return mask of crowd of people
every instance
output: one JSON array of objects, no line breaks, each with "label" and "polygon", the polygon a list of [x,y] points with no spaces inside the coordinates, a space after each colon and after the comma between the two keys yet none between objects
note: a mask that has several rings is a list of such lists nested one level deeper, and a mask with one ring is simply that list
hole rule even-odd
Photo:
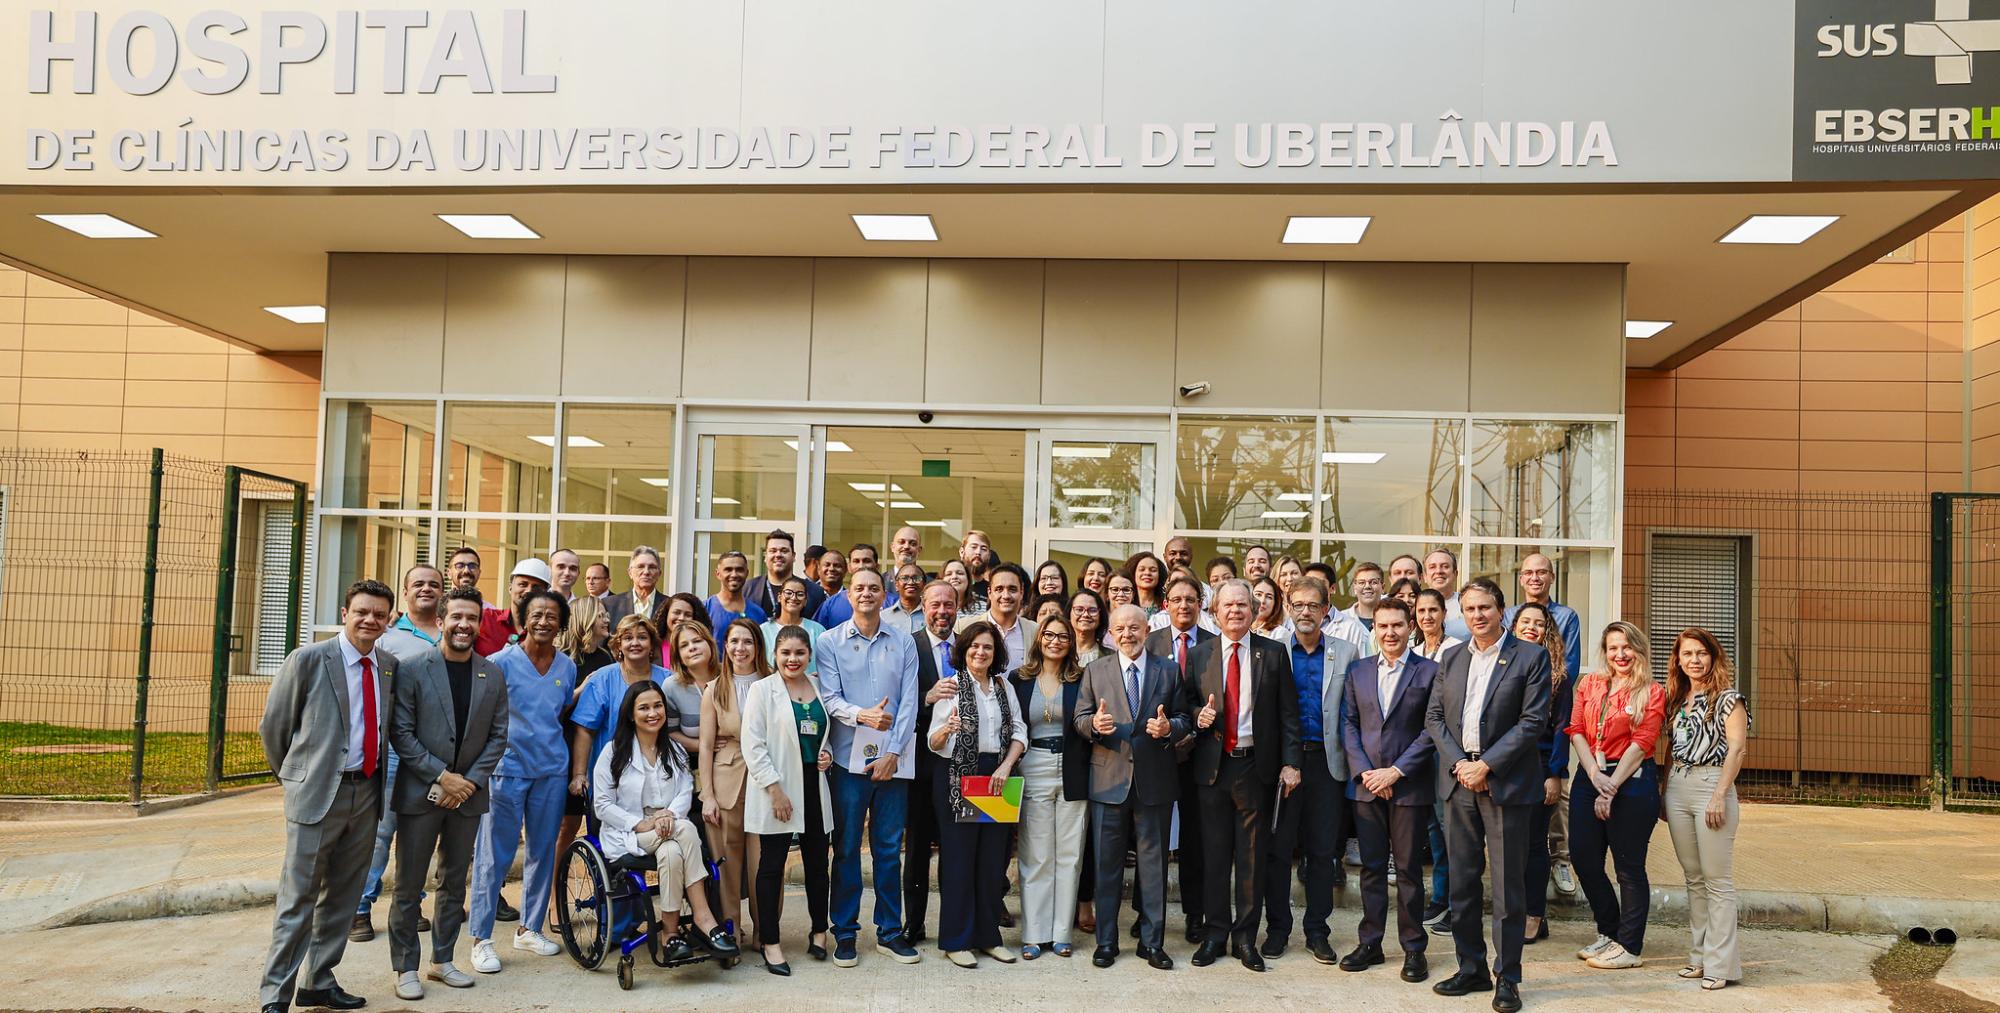
[{"label": "crowd of people", "polygon": [[[1588,669],[1578,613],[1553,599],[1554,565],[1539,553],[1521,560],[1516,601],[1489,577],[1462,582],[1451,551],[1334,567],[1252,548],[1196,568],[1188,538],[1119,562],[1017,564],[997,559],[984,532],[967,532],[958,555],[929,572],[919,531],[903,527],[882,561],[875,546],[797,551],[791,533],[770,531],[756,575],[743,552],[722,553],[709,598],[662,590],[659,553],[633,549],[623,592],[567,549],[513,567],[502,604],[483,599],[481,557],[469,546],[403,573],[401,593],[367,579],[345,590],[339,635],[295,651],[273,683],[261,729],[271,767],[284,787],[288,837],[261,1008],[362,1006],[333,976],[348,941],[373,939],[372,907],[395,860],[388,930],[398,998],[421,999],[425,980],[463,989],[476,980],[454,964],[459,933],[469,926],[473,972],[501,972],[496,922],[514,922],[507,949],[547,958],[562,950],[547,934],[558,858],[586,825],[609,856],[651,855],[659,873],[658,930],[670,959],[700,945],[725,958],[755,950],[771,974],[792,974],[783,936],[784,870],[795,848],[803,866],[808,956],[848,968],[860,963],[863,841],[872,866],[874,951],[900,964],[922,960],[936,852],[936,947],[959,967],[1073,956],[1082,941],[1097,968],[1115,964],[1128,928],[1140,961],[1168,970],[1167,903],[1171,870],[1195,967],[1231,959],[1256,972],[1289,951],[1295,927],[1313,960],[1359,974],[1386,962],[1392,905],[1404,982],[1427,982],[1430,936],[1452,936],[1457,966],[1430,989],[1443,997],[1491,991],[1495,1011],[1520,1009],[1523,947],[1547,939],[1549,893],[1584,894],[1597,934],[1576,956],[1603,970],[1641,967],[1649,910],[1646,856],[1655,820],[1664,820],[1685,875],[1693,940],[1679,975],[1708,990],[1740,981],[1731,854],[1749,716],[1720,643],[1701,628],[1677,634],[1664,681],[1649,669],[1647,634],[1626,621],[1603,627]],[[994,822],[967,791],[977,778],[1022,778],[1018,823]],[[1362,910],[1351,949],[1335,950],[1334,897],[1354,863]],[[524,855],[519,908],[501,893],[517,851]],[[420,903],[435,858],[437,891],[427,920]],[[1295,862],[1305,906],[1293,916]]]}]

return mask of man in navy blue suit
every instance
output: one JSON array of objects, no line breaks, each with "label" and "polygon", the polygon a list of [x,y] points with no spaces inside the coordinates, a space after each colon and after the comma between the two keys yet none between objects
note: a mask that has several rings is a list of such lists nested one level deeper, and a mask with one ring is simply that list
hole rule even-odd
[{"label": "man in navy blue suit", "polygon": [[1358,946],[1339,962],[1344,971],[1360,971],[1385,961],[1383,946],[1388,903],[1387,870],[1392,854],[1397,868],[1397,925],[1404,956],[1402,979],[1419,983],[1428,977],[1426,929],[1422,921],[1424,883],[1420,851],[1435,793],[1431,777],[1434,749],[1425,725],[1425,712],[1438,666],[1407,650],[1414,619],[1409,606],[1397,598],[1384,598],[1376,604],[1373,630],[1380,653],[1351,663],[1346,677],[1343,739],[1352,776],[1349,786],[1362,862],[1360,879],[1363,907]]}]

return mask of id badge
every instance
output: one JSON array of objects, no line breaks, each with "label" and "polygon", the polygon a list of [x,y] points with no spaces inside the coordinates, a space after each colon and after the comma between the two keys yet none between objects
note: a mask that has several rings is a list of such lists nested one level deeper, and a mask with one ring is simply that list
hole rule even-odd
[{"label": "id badge", "polygon": [[1607,762],[1605,754],[1601,747],[1594,751],[1594,758],[1598,769],[1602,770],[1607,769]]},{"label": "id badge", "polygon": [[801,735],[810,737],[819,734],[820,730],[820,726],[817,720],[810,718],[801,718],[798,722],[798,728]]}]

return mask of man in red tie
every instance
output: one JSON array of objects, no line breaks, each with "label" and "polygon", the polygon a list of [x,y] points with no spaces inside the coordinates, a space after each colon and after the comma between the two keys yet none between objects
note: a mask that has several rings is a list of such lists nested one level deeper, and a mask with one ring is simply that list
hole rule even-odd
[{"label": "man in red tie", "polygon": [[[270,688],[259,729],[268,761],[284,788],[287,843],[278,881],[273,936],[260,993],[261,1013],[284,1013],[295,997],[300,1007],[359,1008],[366,1001],[341,989],[333,975],[347,944],[347,931],[363,889],[382,809],[389,691],[396,661],[375,647],[396,607],[394,593],[380,581],[362,580],[346,589],[341,612],[342,632],[334,638],[297,649],[286,660]],[[297,987],[302,971],[308,987]]]},{"label": "man in red tie", "polygon": [[[1187,757],[1192,746],[1192,736],[1175,743],[1181,761],[1178,793],[1179,837],[1177,852],[1180,894],[1188,943],[1199,943],[1206,938],[1206,910],[1203,871],[1205,864],[1196,787]],[[1188,658],[1198,646],[1216,635],[1199,624],[1204,590],[1192,577],[1182,574],[1167,580],[1163,598],[1165,625],[1148,633],[1145,643],[1146,652],[1173,662],[1185,683],[1189,678]],[[1136,911],[1142,902],[1135,885],[1134,906]]]},{"label": "man in red tie", "polygon": [[[1298,699],[1291,675],[1289,652],[1277,643],[1250,633],[1255,608],[1251,585],[1233,578],[1217,589],[1213,603],[1220,635],[1198,645],[1189,657],[1188,707],[1195,716],[1195,746],[1190,758],[1203,836],[1205,909],[1209,917],[1207,937],[1191,960],[1198,967],[1214,963],[1227,949],[1252,971],[1267,969],[1255,941],[1263,905],[1265,852],[1274,795],[1298,787],[1303,754]],[[1233,919],[1231,913],[1231,873],[1235,876]]]}]

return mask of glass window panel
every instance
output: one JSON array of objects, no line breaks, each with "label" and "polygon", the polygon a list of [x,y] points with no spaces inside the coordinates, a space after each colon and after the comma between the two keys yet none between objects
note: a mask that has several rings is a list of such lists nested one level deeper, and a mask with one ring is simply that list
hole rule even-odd
[{"label": "glass window panel", "polygon": [[984,531],[995,554],[1004,561],[1021,559],[1026,468],[1025,434],[1018,430],[829,428],[829,446],[846,446],[847,452],[828,452],[821,518],[823,544],[843,550],[862,542],[877,546],[879,558],[887,563],[894,531],[906,524],[916,528],[922,540],[918,563],[934,574],[947,559],[956,557],[967,531]]},{"label": "glass window panel", "polygon": [[1460,469],[1464,438],[1463,422],[1452,420],[1331,418],[1327,420],[1322,454],[1322,530],[1329,532],[1364,532],[1381,534],[1456,535],[1459,523]]},{"label": "glass window panel", "polygon": [[435,402],[395,402],[330,401],[328,405],[324,491],[325,506],[390,510],[428,509],[431,505],[435,451]]},{"label": "glass window panel", "polygon": [[775,436],[718,434],[700,436],[696,513],[699,518],[784,521],[796,520],[800,450],[795,439]]},{"label": "glass window panel", "polygon": [[575,550],[584,568],[596,563],[604,563],[610,571],[611,587],[615,592],[631,589],[627,571],[632,551],[641,545],[655,548],[665,561],[671,541],[671,527],[666,525],[586,519],[561,519],[557,526],[557,545]]},{"label": "glass window panel", "polygon": [[400,592],[403,573],[417,562],[429,560],[431,520],[424,518],[375,518],[323,516],[319,518],[319,545],[315,561],[317,585],[313,622],[322,625],[337,625],[343,591],[354,581],[365,578],[379,580]]},{"label": "glass window panel", "polygon": [[497,513],[546,512],[549,508],[556,428],[553,405],[508,404],[463,402],[446,404],[446,510]]},{"label": "glass window panel", "polygon": [[562,509],[566,513],[598,513],[661,516],[672,514],[670,480],[674,417],[672,407],[654,407],[581,405],[568,407],[565,414]]},{"label": "glass window panel", "polygon": [[[1077,588],[1085,566],[1091,558],[1100,558],[1108,562],[1114,574],[1129,557],[1143,550],[1150,550],[1153,546],[1148,542],[1061,541],[1049,543],[1048,558],[1061,564],[1069,577],[1072,589]],[[1032,575],[1034,568],[1029,566]]]},{"label": "glass window panel", "polygon": [[1419,578],[1421,585],[1421,561],[1430,549],[1437,547],[1448,548],[1455,556],[1460,554],[1460,546],[1456,543],[1388,542],[1327,539],[1322,541],[1321,558],[1336,571],[1338,585],[1332,589],[1336,600],[1345,608],[1353,604],[1352,583],[1354,570],[1363,562],[1375,562],[1384,569],[1384,592],[1389,589],[1388,571],[1395,557],[1406,554],[1417,557]]},{"label": "glass window panel", "polygon": [[[1474,545],[1464,578],[1488,577],[1503,587],[1510,607],[1524,597],[1518,578],[1521,560],[1538,551],[1550,558],[1555,575],[1550,594],[1552,599],[1577,611],[1582,634],[1581,665],[1587,670],[1603,665],[1596,644],[1603,627],[1618,617],[1614,609],[1611,581],[1613,549],[1592,548],[1521,545]],[[1658,631],[1649,631],[1649,636],[1658,638]]]},{"label": "glass window panel", "polygon": [[687,590],[704,598],[716,592],[715,569],[723,553],[733,550],[743,553],[749,561],[752,576],[762,573],[761,553],[766,533],[738,532],[702,532],[695,535],[694,556],[691,566],[693,571],[677,580],[669,590]]},{"label": "glass window panel", "polygon": [[1238,576],[1242,575],[1243,557],[1252,545],[1263,545],[1271,554],[1274,561],[1281,555],[1292,555],[1303,563],[1311,561],[1312,543],[1310,539],[1213,538],[1193,537],[1191,543],[1196,579],[1207,581],[1207,564],[1216,557],[1227,557],[1236,565]]},{"label": "glass window panel", "polygon": [[1086,529],[1151,529],[1155,524],[1157,449],[1154,443],[1058,441],[1051,444],[1050,477],[1050,527]]},{"label": "glass window panel", "polygon": [[1315,486],[1314,422],[1308,418],[1248,418],[1181,419],[1176,442],[1177,525],[1183,530],[1279,531],[1310,532],[1311,495]]},{"label": "glass window panel", "polygon": [[504,604],[508,602],[505,593],[512,569],[521,559],[546,557],[549,547],[549,522],[542,520],[442,518],[440,522],[442,530],[439,547],[440,559],[448,561],[449,554],[462,545],[474,548],[481,556],[481,574],[477,586],[489,604]]},{"label": "glass window panel", "polygon": [[1470,454],[1472,530],[1473,536],[1605,540],[1613,539],[1613,501],[1617,464],[1613,424],[1593,423],[1480,421],[1473,423]]}]

